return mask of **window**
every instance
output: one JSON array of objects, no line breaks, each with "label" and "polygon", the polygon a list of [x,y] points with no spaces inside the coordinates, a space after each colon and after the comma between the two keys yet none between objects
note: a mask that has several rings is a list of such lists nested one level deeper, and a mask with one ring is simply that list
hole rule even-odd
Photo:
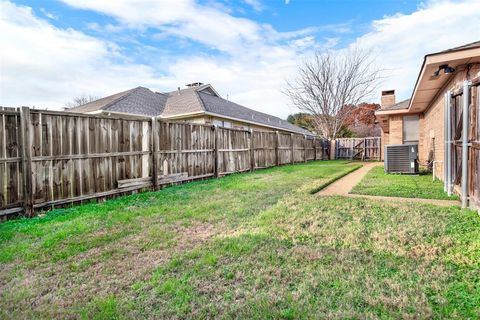
[{"label": "window", "polygon": [[418,143],[419,139],[419,116],[417,115],[409,115],[403,117],[403,142],[406,143]]},{"label": "window", "polygon": [[213,125],[221,127],[230,128],[232,127],[232,123],[228,121],[214,120],[213,121]]}]

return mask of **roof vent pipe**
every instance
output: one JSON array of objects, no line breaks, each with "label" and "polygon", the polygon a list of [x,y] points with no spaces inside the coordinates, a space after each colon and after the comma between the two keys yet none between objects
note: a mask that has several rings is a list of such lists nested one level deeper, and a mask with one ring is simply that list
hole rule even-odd
[{"label": "roof vent pipe", "polygon": [[180,87],[177,87],[178,93],[179,95],[180,93],[180,89],[181,91]]}]

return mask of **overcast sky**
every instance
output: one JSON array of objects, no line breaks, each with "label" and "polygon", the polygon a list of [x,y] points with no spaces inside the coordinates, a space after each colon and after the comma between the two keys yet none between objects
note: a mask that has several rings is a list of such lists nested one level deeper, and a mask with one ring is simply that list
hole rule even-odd
[{"label": "overcast sky", "polygon": [[[398,99],[409,98],[425,54],[480,40],[480,1],[315,1],[207,0],[203,1],[185,0],[158,1],[146,0],[126,1],[71,0],[53,1],[0,1],[0,106],[34,106],[39,108],[60,109],[73,97],[82,94],[104,96],[139,86],[162,92],[170,91],[191,82],[211,83],[222,96],[251,108],[285,118],[289,114],[296,111],[281,92],[286,80],[295,75],[296,66],[316,50],[338,50],[356,44],[374,49],[379,65],[389,70],[389,77],[381,88],[396,89]],[[377,95],[371,100],[378,101]]]}]

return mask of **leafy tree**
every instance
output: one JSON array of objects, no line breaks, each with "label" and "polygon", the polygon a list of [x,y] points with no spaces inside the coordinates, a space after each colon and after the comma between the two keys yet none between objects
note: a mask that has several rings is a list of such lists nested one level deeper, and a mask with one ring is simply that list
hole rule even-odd
[{"label": "leafy tree", "polygon": [[313,132],[315,131],[315,125],[311,115],[306,113],[294,113],[296,114],[292,114],[287,117],[287,121],[297,126]]},{"label": "leafy tree", "polygon": [[342,108],[341,112],[344,112],[348,115],[345,117],[344,126],[348,127],[356,137],[376,136],[380,135],[380,130],[379,125],[375,123],[375,111],[380,109],[380,105],[373,103],[362,103],[357,106],[353,106],[349,105]]}]

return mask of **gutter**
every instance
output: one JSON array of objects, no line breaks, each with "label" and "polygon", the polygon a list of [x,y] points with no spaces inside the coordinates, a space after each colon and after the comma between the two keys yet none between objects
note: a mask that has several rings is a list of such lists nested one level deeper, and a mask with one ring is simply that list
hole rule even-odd
[{"label": "gutter", "polygon": [[234,120],[239,122],[243,122],[263,127],[266,127],[278,130],[294,133],[298,134],[302,134],[312,136],[316,136],[315,134],[308,132],[306,132],[308,133],[291,130],[284,128],[265,124],[253,121],[246,120],[244,119],[227,116],[211,112],[205,111],[197,111],[199,112],[187,113],[171,116],[161,116],[163,115],[157,116],[157,117],[161,119],[181,119],[185,117],[186,116],[205,115],[228,119],[230,120]]}]

